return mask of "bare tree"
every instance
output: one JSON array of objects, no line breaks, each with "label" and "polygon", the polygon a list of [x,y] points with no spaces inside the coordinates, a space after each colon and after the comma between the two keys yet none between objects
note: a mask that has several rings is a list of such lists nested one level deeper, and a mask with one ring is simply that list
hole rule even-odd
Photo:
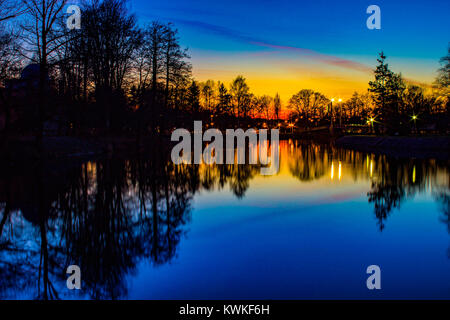
[{"label": "bare tree", "polygon": [[277,121],[278,123],[280,113],[281,111],[282,104],[281,103],[281,99],[278,93],[277,92],[274,98],[274,114]]},{"label": "bare tree", "polygon": [[212,80],[208,80],[200,86],[203,88],[201,89],[205,104],[204,103],[204,107],[209,111],[213,111],[211,109],[214,104],[213,102],[215,93],[215,82]]},{"label": "bare tree", "polygon": [[309,118],[310,110],[312,103],[311,104],[311,99],[314,94],[314,90],[304,89],[293,95],[289,101],[289,107],[294,110],[297,114],[299,116],[303,113],[308,121]]},{"label": "bare tree", "polygon": [[29,58],[40,65],[39,90],[39,123],[37,139],[38,146],[42,146],[41,145],[46,114],[46,100],[47,80],[49,67],[49,63],[53,62],[57,49],[63,45],[62,40],[66,31],[58,22],[63,18],[63,9],[66,4],[67,0],[21,0],[28,17],[22,27],[24,31],[24,50],[32,54]]},{"label": "bare tree", "polygon": [[166,34],[167,30],[166,26],[158,22],[153,22],[145,31],[145,40],[144,44],[146,52],[145,54],[149,60],[149,66],[151,70],[151,87],[154,96],[157,88],[158,79],[159,81],[162,77],[162,75],[164,72],[164,67],[162,61],[164,61],[165,41]]},{"label": "bare tree", "polygon": [[63,38],[66,30],[58,23],[62,18],[64,14],[63,9],[67,2],[66,0],[22,0],[22,3],[26,10],[28,17],[27,22],[21,25],[25,32],[25,49],[33,54],[31,60],[40,64],[44,72],[48,71],[48,66],[54,56],[56,50],[64,44],[60,40]]},{"label": "bare tree", "polygon": [[256,97],[255,100],[256,110],[258,113],[258,117],[267,119],[268,121],[270,118],[270,107],[272,103],[273,99],[270,96],[266,95],[262,95],[264,96]]},{"label": "bare tree", "polygon": [[113,94],[120,94],[124,88],[127,79],[133,69],[133,58],[141,43],[142,39],[142,35],[136,24],[136,16],[129,14],[124,0],[105,0],[101,2],[95,1],[86,7],[83,12],[83,18],[82,31],[87,40],[89,67],[91,71],[95,88],[96,99],[100,106],[105,108],[106,114],[106,127],[110,129],[112,112],[111,105],[116,103]]},{"label": "bare tree", "polygon": [[26,12],[26,10],[22,4],[24,3],[14,0],[0,0],[0,22],[3,22],[17,17]]},{"label": "bare tree", "polygon": [[323,118],[325,113],[324,110],[327,106],[329,102],[328,98],[321,93],[319,92],[314,92],[313,96],[312,97],[312,104],[311,109],[312,115],[315,121],[317,118],[321,119]]},{"label": "bare tree", "polygon": [[91,5],[87,6],[84,11],[83,29],[87,34],[89,43],[90,59],[96,89],[108,88],[114,90],[121,89],[124,83],[125,78],[131,70],[132,64],[132,57],[140,42],[141,34],[136,25],[136,16],[128,14],[124,0],[106,0],[100,3],[96,1]]},{"label": "bare tree", "polygon": [[190,76],[191,66],[185,59],[189,58],[189,55],[187,53],[187,49],[182,49],[179,43],[177,35],[178,31],[169,23],[166,27],[164,41],[164,58],[163,62],[165,71],[164,79],[165,77],[165,107],[168,107],[169,96],[171,88],[176,84],[179,77],[187,76],[188,77]]},{"label": "bare tree", "polygon": [[18,44],[17,39],[17,35],[12,32],[5,31],[2,25],[0,25],[0,104],[2,104],[5,112],[5,121],[4,130],[5,138],[9,130],[9,126],[11,115],[11,99],[10,94],[1,89],[5,81],[6,80],[12,78],[18,74],[21,64],[21,58],[19,54]]},{"label": "bare tree", "polygon": [[4,27],[0,25],[0,86],[3,82],[3,81],[11,77],[17,73],[20,64],[20,60],[17,39],[16,35],[8,31],[6,31]]},{"label": "bare tree", "polygon": [[[230,91],[233,97],[237,111],[237,115],[239,120],[240,113],[243,108],[245,100],[249,93],[249,88],[246,82],[246,79],[242,76],[237,76],[233,81],[231,84]],[[235,113],[234,110],[233,113]]]},{"label": "bare tree", "polygon": [[2,85],[4,80],[11,77],[17,73],[20,60],[18,46],[18,32],[11,26],[7,25],[7,20],[10,20],[18,16],[24,12],[21,2],[10,0],[0,0],[0,85]]}]

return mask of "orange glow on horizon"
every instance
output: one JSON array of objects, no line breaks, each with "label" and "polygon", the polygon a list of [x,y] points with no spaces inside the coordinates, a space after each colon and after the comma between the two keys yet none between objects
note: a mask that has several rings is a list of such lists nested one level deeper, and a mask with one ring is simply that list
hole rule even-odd
[{"label": "orange glow on horizon", "polygon": [[298,79],[291,79],[287,77],[283,79],[277,78],[263,78],[248,76],[243,72],[237,73],[232,77],[228,74],[214,74],[202,72],[194,72],[194,76],[198,81],[203,82],[208,80],[221,81],[229,88],[231,82],[236,76],[241,75],[245,77],[251,92],[257,96],[268,95],[273,97],[278,93],[281,98],[283,106],[287,105],[290,98],[296,93],[303,89],[309,89],[320,92],[330,98],[336,96],[341,97],[344,101],[350,98],[355,91],[362,93],[367,92],[368,84],[370,77],[364,77],[364,79],[359,79],[355,77],[353,80],[340,78],[334,79],[330,78]]},{"label": "orange glow on horizon", "polygon": [[[221,81],[229,88],[230,82],[240,74],[246,79],[252,93],[259,96],[264,95],[274,96],[279,93],[284,107],[293,95],[303,89],[310,89],[321,93],[330,98],[337,97],[345,101],[351,97],[355,91],[361,93],[367,93],[369,81],[373,80],[373,74],[370,70],[364,71],[359,71],[323,64],[291,53],[269,52],[258,52],[220,53],[208,51],[196,51],[192,53],[193,73],[195,79],[202,82],[208,80]],[[400,69],[394,71],[402,72],[404,79],[411,83],[416,82],[410,79],[418,78],[423,86],[434,80],[420,68],[415,61],[410,61],[406,64],[394,60],[395,65],[400,65]],[[359,58],[370,67],[375,68],[376,62],[376,57],[363,57]]]}]

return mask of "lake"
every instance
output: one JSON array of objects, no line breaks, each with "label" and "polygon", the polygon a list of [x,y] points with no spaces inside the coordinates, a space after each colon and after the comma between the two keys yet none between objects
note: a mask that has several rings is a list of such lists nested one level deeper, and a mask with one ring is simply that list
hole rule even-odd
[{"label": "lake", "polygon": [[[275,176],[261,176],[258,165],[174,165],[165,151],[155,149],[148,155],[137,157],[115,157],[68,161],[48,161],[20,167],[3,165],[0,171],[0,298],[11,299],[311,299],[450,299],[450,167],[448,161],[389,158],[385,156],[340,149],[330,145],[286,140],[280,142],[280,172]],[[66,289],[66,267],[77,264],[81,270],[81,290]],[[368,290],[366,268],[375,264],[381,269],[381,290]]]}]

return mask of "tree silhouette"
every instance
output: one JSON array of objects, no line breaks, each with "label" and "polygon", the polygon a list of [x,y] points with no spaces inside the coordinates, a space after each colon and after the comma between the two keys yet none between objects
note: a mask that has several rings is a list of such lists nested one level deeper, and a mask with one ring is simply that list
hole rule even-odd
[{"label": "tree silhouette", "polygon": [[237,76],[232,82],[230,88],[230,94],[232,95],[234,103],[233,106],[233,114],[236,114],[239,121],[239,118],[242,113],[246,114],[247,110],[248,111],[246,103],[247,103],[246,98],[249,93],[249,88],[246,82],[246,79],[242,76]]},{"label": "tree silhouette", "polygon": [[400,95],[405,86],[403,81],[401,75],[395,73],[390,70],[388,65],[385,61],[386,57],[382,51],[377,60],[379,63],[374,72],[375,80],[369,82],[369,91],[373,94],[377,114],[378,112],[378,120],[387,128],[388,132],[393,133],[398,130],[400,122],[399,117]]}]

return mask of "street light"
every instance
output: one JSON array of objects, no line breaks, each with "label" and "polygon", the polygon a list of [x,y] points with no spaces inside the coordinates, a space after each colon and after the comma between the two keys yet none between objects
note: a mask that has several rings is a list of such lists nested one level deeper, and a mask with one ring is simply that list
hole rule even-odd
[{"label": "street light", "polygon": [[289,127],[291,127],[291,132],[293,135],[293,129],[294,125],[295,124],[291,123],[290,122]]},{"label": "street light", "polygon": [[416,133],[417,131],[416,121],[417,119],[417,115],[413,115],[412,118],[414,122],[414,129]]},{"label": "street light", "polygon": [[368,125],[369,123],[371,127],[371,131],[373,134],[373,128],[374,118],[372,117],[368,120]]}]

